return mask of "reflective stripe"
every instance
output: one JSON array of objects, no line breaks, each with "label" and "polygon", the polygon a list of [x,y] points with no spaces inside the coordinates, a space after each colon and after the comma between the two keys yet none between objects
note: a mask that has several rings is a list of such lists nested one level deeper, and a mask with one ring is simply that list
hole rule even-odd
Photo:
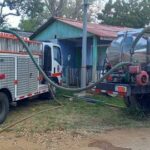
[{"label": "reflective stripe", "polygon": [[53,76],[51,77],[57,77],[62,75],[62,73],[55,73],[51,75]]}]

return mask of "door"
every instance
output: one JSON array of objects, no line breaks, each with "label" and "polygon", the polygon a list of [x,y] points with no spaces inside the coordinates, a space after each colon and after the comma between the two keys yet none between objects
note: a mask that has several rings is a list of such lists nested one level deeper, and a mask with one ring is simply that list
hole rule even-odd
[{"label": "door", "polygon": [[[31,59],[29,58],[28,62],[29,60],[29,68],[28,66],[29,70],[29,75],[28,73],[29,81],[29,93],[34,92],[38,89],[38,79],[37,81],[39,74],[38,76],[39,72],[38,69],[36,67],[33,63]],[[35,59],[38,64],[38,58],[35,58]]]},{"label": "door", "polygon": [[[17,78],[18,82],[17,87],[17,96],[24,96],[30,93],[35,92],[38,88],[38,79],[39,73],[32,61],[28,56],[18,56],[17,61]],[[35,59],[38,64],[39,59],[36,56]]]},{"label": "door", "polygon": [[50,74],[52,70],[52,60],[51,47],[47,45],[45,45],[44,48],[44,62],[43,67],[45,72],[47,76],[50,76]]},{"label": "door", "polygon": [[17,58],[17,78],[18,82],[17,87],[17,96],[20,96],[25,95],[29,93],[29,59],[28,57],[20,56]]}]

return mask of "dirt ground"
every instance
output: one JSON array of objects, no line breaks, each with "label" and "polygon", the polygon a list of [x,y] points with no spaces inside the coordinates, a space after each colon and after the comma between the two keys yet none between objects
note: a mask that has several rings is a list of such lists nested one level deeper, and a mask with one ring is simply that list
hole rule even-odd
[{"label": "dirt ground", "polygon": [[55,131],[47,133],[40,133],[42,134],[36,133],[37,134],[15,133],[10,132],[8,133],[4,133],[0,135],[0,150],[149,150],[150,148],[150,129],[148,128],[139,128],[135,129],[118,129],[106,131],[103,131],[99,133],[90,133],[82,131],[74,131],[70,132],[62,131]]}]

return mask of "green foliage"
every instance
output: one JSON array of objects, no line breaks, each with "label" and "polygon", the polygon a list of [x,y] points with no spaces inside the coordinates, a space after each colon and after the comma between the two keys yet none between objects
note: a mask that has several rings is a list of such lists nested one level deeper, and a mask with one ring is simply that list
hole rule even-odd
[{"label": "green foliage", "polygon": [[[82,20],[83,11],[82,9],[83,4],[83,0],[43,0],[42,2],[39,0],[31,0],[30,3],[26,0],[23,1],[19,0],[17,0],[21,2],[19,3],[18,1],[18,6],[21,6],[19,11],[20,11],[23,17],[19,26],[22,30],[26,30],[33,31],[34,28],[34,30],[44,23],[48,18],[53,17],[64,17],[78,20]],[[90,3],[94,3],[95,0],[94,0]],[[90,17],[88,19],[90,20],[91,15]],[[34,22],[35,22],[37,23],[33,23]],[[32,22],[33,24],[31,25]],[[89,13],[90,15],[90,12]]]},{"label": "green foliage", "polygon": [[24,17],[28,17],[32,18],[37,17],[42,11],[43,13],[44,7],[44,3],[39,0],[33,0],[27,1],[29,0],[22,0],[24,1],[20,0],[17,0],[15,6],[16,9],[17,7],[19,11],[21,16]]},{"label": "green foliage", "polygon": [[144,27],[150,23],[150,0],[142,0],[144,1],[138,0],[117,0],[114,2],[111,0],[108,1],[110,2],[106,3],[105,7],[102,11],[102,13],[98,14],[98,17],[102,22],[103,23],[111,25],[116,25],[123,26],[134,27],[139,28]]},{"label": "green foliage", "polygon": [[30,19],[24,20],[25,19],[21,20],[21,24],[20,22],[19,27],[24,31],[34,31],[38,28],[36,28],[38,23],[38,20],[34,19]]}]

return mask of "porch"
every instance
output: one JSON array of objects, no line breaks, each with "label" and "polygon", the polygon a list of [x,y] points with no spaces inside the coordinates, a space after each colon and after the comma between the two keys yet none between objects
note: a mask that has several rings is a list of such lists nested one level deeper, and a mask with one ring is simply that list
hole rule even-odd
[{"label": "porch", "polygon": [[[72,39],[67,39],[59,40],[59,44],[61,45],[63,57],[63,82],[68,86],[75,86],[79,87],[81,82],[81,70],[82,50],[82,38],[76,38]],[[99,80],[103,73],[103,68],[104,62],[106,55],[106,50],[110,43],[110,41],[105,40],[101,40],[97,37],[88,37],[87,42],[87,61],[86,66],[87,74],[86,80],[88,85],[90,82],[94,82],[98,80]]]},{"label": "porch", "polygon": [[[81,68],[74,68],[66,67],[63,69],[64,71],[63,73],[65,78],[62,78],[65,80],[63,80],[66,85],[69,86],[75,86],[80,87],[81,79]],[[87,69],[86,78],[86,83],[88,84],[93,81],[92,78],[92,66],[87,66],[86,71]],[[104,73],[103,66],[99,66],[97,67],[96,76],[96,80],[98,80],[102,77]]]}]

